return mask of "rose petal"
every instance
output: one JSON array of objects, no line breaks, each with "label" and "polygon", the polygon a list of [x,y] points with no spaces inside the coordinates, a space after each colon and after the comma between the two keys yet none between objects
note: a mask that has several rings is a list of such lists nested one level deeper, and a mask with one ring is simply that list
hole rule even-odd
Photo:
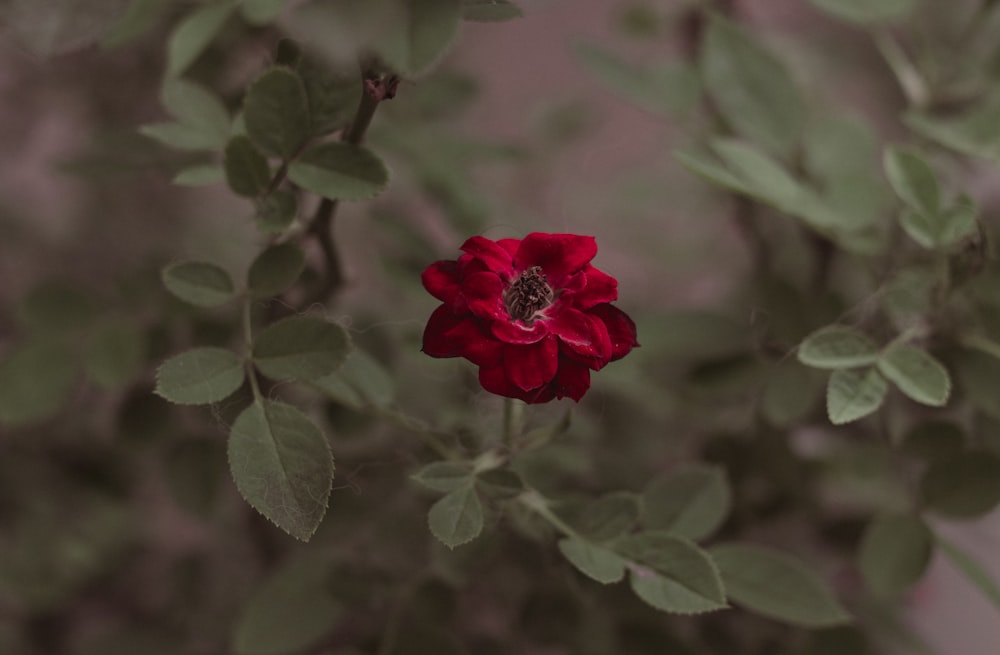
[{"label": "rose petal", "polygon": [[428,321],[423,334],[422,351],[430,356],[439,358],[464,357],[481,366],[492,366],[500,363],[503,350],[502,344],[483,331],[478,322],[469,315],[455,315],[447,305],[441,305],[433,312]]},{"label": "rose petal", "polygon": [[594,237],[569,234],[549,234],[536,232],[527,235],[521,242],[513,261],[516,270],[521,271],[533,266],[540,266],[553,283],[553,276],[568,275],[582,268],[596,255],[597,247]]},{"label": "rose petal", "polygon": [[587,366],[566,358],[560,361],[559,369],[551,386],[557,398],[569,397],[578,402],[588,390],[590,386],[590,372]]},{"label": "rose petal", "polygon": [[488,319],[507,320],[508,316],[502,297],[505,286],[495,272],[483,272],[470,274],[462,280],[462,294],[470,311],[477,316]]},{"label": "rose petal", "polygon": [[535,343],[549,334],[549,329],[544,321],[535,321],[531,326],[519,320],[498,320],[492,322],[490,328],[493,335],[502,342],[514,344],[522,344]]},{"label": "rose petal", "polygon": [[458,273],[458,262],[451,260],[443,260],[432,263],[424,270],[421,277],[425,289],[434,297],[453,306],[460,297],[460,287]]},{"label": "rose petal", "polygon": [[629,316],[615,306],[608,304],[603,304],[593,307],[590,311],[591,315],[598,317],[606,326],[611,342],[611,354],[610,361],[618,360],[630,352],[633,347],[638,347],[636,325]]},{"label": "rose petal", "polygon": [[530,344],[505,345],[503,357],[505,371],[509,380],[516,386],[525,391],[536,389],[550,382],[556,374],[559,364],[559,349],[557,340],[551,336],[538,342]]},{"label": "rose petal", "polygon": [[513,272],[511,254],[496,242],[481,236],[472,236],[461,246],[461,250],[474,256],[484,263],[489,270],[511,276]]},{"label": "rose petal", "polygon": [[503,364],[489,367],[480,367],[479,372],[479,383],[487,391],[498,395],[522,400],[528,403],[543,403],[554,399],[555,395],[551,388],[547,385],[536,389],[525,391],[513,384],[508,378]]},{"label": "rose petal", "polygon": [[512,262],[522,239],[504,238],[506,239],[499,239],[496,243],[510,254]]},{"label": "rose petal", "polygon": [[598,304],[612,302],[618,298],[618,283],[615,278],[589,265],[584,271],[586,283],[581,290],[573,294],[572,301],[575,306],[581,309],[588,309]]},{"label": "rose petal", "polygon": [[612,352],[612,347],[607,327],[599,318],[570,307],[562,306],[557,308],[546,322],[548,328],[569,350],[583,358],[597,371],[608,362]]}]

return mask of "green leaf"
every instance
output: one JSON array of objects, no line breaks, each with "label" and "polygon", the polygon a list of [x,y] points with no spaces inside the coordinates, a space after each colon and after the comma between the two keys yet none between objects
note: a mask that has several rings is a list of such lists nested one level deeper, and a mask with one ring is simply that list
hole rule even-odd
[{"label": "green leaf", "polygon": [[485,22],[500,22],[522,17],[523,13],[517,5],[507,0],[464,0],[462,7],[462,18],[466,20]]},{"label": "green leaf", "polygon": [[223,27],[235,8],[235,3],[228,1],[204,5],[188,14],[174,29],[167,42],[167,76],[174,77],[180,75],[200,56]]},{"label": "green leaf", "polygon": [[941,459],[955,455],[963,450],[965,443],[965,435],[961,427],[951,421],[941,420],[928,420],[918,424],[909,430],[903,438],[900,448],[903,453],[929,461]]},{"label": "green leaf", "polygon": [[749,610],[783,622],[808,628],[824,628],[848,622],[850,617],[818,575],[798,560],[784,553],[764,547],[746,544],[727,544],[711,548],[710,553],[719,569],[730,599]]},{"label": "green leaf", "polygon": [[292,316],[269,326],[254,339],[253,350],[253,360],[256,367],[265,375],[276,380],[294,379],[299,380],[310,380],[324,376],[338,369],[344,362],[351,348],[350,336],[342,326],[321,319],[304,316]]},{"label": "green leaf", "polygon": [[222,167],[215,164],[197,164],[185,168],[176,173],[171,183],[178,186],[195,187],[210,186],[222,182],[226,179],[226,175],[225,171]]},{"label": "green leaf", "polygon": [[450,46],[456,35],[462,9],[461,0],[400,0],[394,3],[382,26],[382,33],[374,45],[392,70],[407,76],[414,76],[424,73],[433,66]]},{"label": "green leaf", "polygon": [[891,346],[883,352],[878,361],[878,369],[887,378],[893,382],[908,397],[922,404],[939,407],[945,405],[950,394],[951,382],[947,370],[939,361],[922,349],[908,344],[901,343]]},{"label": "green leaf", "polygon": [[773,425],[780,427],[790,426],[807,416],[815,406],[823,394],[825,383],[822,374],[815,370],[804,366],[790,358],[783,358],[772,367],[766,383],[760,407],[762,415]]},{"label": "green leaf", "polygon": [[581,572],[597,582],[607,584],[620,581],[625,575],[625,561],[619,556],[610,550],[577,538],[564,538],[557,543],[560,551],[569,562]]},{"label": "green leaf", "polygon": [[284,190],[278,190],[261,199],[257,206],[256,219],[258,229],[267,233],[274,233],[281,232],[291,225],[297,215],[297,200],[294,193]]},{"label": "green leaf", "polygon": [[268,189],[271,178],[271,173],[267,160],[256,148],[248,137],[240,135],[232,138],[226,146],[224,162],[225,178],[230,188],[239,195],[247,197],[258,197]]},{"label": "green leaf", "polygon": [[99,309],[93,298],[74,285],[58,279],[53,279],[38,284],[22,299],[17,312],[18,318],[25,328],[34,333],[76,333],[89,327],[98,315]]},{"label": "green leaf", "polygon": [[958,378],[965,394],[977,409],[995,418],[1000,419],[1000,359],[977,350],[963,349],[954,354],[951,360]]},{"label": "green leaf", "polygon": [[630,584],[637,596],[655,608],[675,614],[693,614],[726,608],[726,595],[716,567],[709,555],[688,540],[658,532],[646,532],[624,537],[613,544],[615,551],[639,566],[631,566]]},{"label": "green leaf", "polygon": [[940,548],[958,569],[996,606],[1000,608],[1000,585],[981,564],[950,541],[938,534],[935,535],[937,544]]},{"label": "green leaf", "polygon": [[841,325],[830,325],[813,332],[799,346],[797,356],[800,362],[809,366],[822,369],[846,369],[873,364],[879,359],[879,348],[867,335],[853,328]]},{"label": "green leaf", "polygon": [[595,78],[621,97],[655,114],[671,117],[693,109],[700,96],[700,82],[696,71],[689,66],[675,63],[653,67],[636,65],[625,61],[613,53],[597,45],[591,44],[578,44],[575,48],[576,56]]},{"label": "green leaf", "polygon": [[835,17],[861,24],[866,24],[883,21],[902,18],[912,12],[917,5],[918,0],[808,0],[811,4]]},{"label": "green leaf", "polygon": [[704,83],[723,118],[740,134],[778,155],[788,155],[797,143],[803,127],[805,113],[803,100],[795,83],[785,65],[743,31],[727,20],[717,15],[712,15],[704,39],[699,62]]},{"label": "green leaf", "polygon": [[957,454],[951,457],[931,462],[920,483],[921,496],[928,509],[945,516],[962,519],[978,517],[991,511],[1000,503],[1000,456],[984,451],[970,451]]},{"label": "green leaf", "polygon": [[164,83],[161,92],[161,100],[165,108],[178,123],[202,135],[206,143],[211,144],[211,149],[221,149],[229,137],[231,123],[229,114],[220,98],[202,85],[182,79],[168,79]]},{"label": "green leaf", "polygon": [[244,499],[260,513],[295,538],[308,542],[325,514],[334,475],[334,463],[328,442],[322,431],[304,414],[293,406],[269,400],[259,400],[242,412],[231,427],[228,449],[230,468],[237,487]]},{"label": "green leaf", "polygon": [[279,156],[287,160],[295,156],[310,134],[310,117],[308,101],[303,81],[293,69],[278,66],[270,69],[260,76],[250,87],[245,98],[243,115],[248,136],[265,154]]},{"label": "green leaf", "polygon": [[916,113],[905,115],[905,123],[917,133],[956,151],[964,154],[996,160],[1000,155],[1000,93],[995,92],[988,95],[969,110],[959,114],[946,117],[937,117]]},{"label": "green leaf", "polygon": [[833,424],[838,425],[849,423],[875,412],[882,404],[888,391],[887,381],[873,368],[860,371],[843,369],[834,371],[829,378],[826,397],[828,417]]},{"label": "green leaf", "polygon": [[935,173],[929,164],[915,151],[898,146],[892,146],[885,150],[883,164],[888,180],[896,193],[910,209],[927,216],[936,216],[941,208],[941,201],[939,185]]},{"label": "green leaf", "polygon": [[475,481],[478,489],[488,498],[499,500],[507,500],[518,496],[526,491],[525,484],[519,473],[508,468],[494,468],[477,473]]},{"label": "green leaf", "polygon": [[330,199],[359,200],[375,197],[388,183],[388,172],[381,160],[366,148],[339,142],[329,142],[309,149],[296,161],[290,165],[288,177],[291,181],[307,190]]},{"label": "green leaf", "polygon": [[164,13],[170,4],[169,0],[132,0],[125,12],[104,36],[101,42],[102,47],[108,49],[118,48],[131,42],[150,30]]},{"label": "green leaf", "polygon": [[539,448],[565,433],[570,427],[572,423],[572,410],[567,410],[559,420],[552,424],[532,429],[523,435],[520,440],[520,451],[525,452]]},{"label": "green leaf", "polygon": [[86,361],[86,370],[91,379],[104,388],[111,389],[119,388],[131,382],[141,371],[146,355],[147,348],[145,335],[139,326],[124,318],[120,318],[112,322],[104,322],[92,336]]},{"label": "green leaf", "polygon": [[396,395],[394,380],[378,361],[368,353],[355,347],[349,353],[343,365],[335,372],[312,381],[313,386],[343,405],[359,411],[369,407],[386,408],[390,406]]},{"label": "green leaf", "polygon": [[262,26],[271,22],[279,16],[284,8],[286,0],[242,0],[241,5],[241,12],[243,16],[249,24]]},{"label": "green leaf", "polygon": [[433,490],[446,493],[470,485],[473,480],[473,469],[470,463],[464,462],[451,462],[439,461],[427,465],[411,476],[413,480]]},{"label": "green leaf", "polygon": [[908,514],[885,514],[875,518],[866,528],[858,556],[860,569],[870,590],[881,595],[894,595],[906,590],[921,579],[928,568],[933,552],[933,536],[929,528],[919,517]]},{"label": "green leaf", "polygon": [[471,480],[451,491],[432,506],[428,515],[428,522],[431,531],[437,539],[450,548],[454,548],[470,541],[479,535],[483,527],[483,513],[481,503]]},{"label": "green leaf", "polygon": [[179,150],[194,151],[216,150],[221,148],[217,135],[208,133],[201,129],[174,122],[164,122],[144,125],[137,129],[139,133],[166,145]]},{"label": "green leaf", "polygon": [[331,578],[327,556],[301,555],[281,566],[256,587],[242,608],[234,625],[233,644],[235,655],[286,655],[306,651],[332,632],[344,616],[344,608],[330,593],[331,586],[337,582]]},{"label": "green leaf", "polygon": [[594,542],[604,542],[618,537],[624,534],[638,522],[641,510],[639,497],[633,493],[621,491],[610,493],[593,500],[575,503],[566,503],[558,508],[558,514],[583,537]]},{"label": "green leaf", "polygon": [[168,359],[157,370],[156,393],[169,401],[180,404],[208,404],[221,401],[237,390],[243,384],[245,373],[242,359],[235,353],[227,349],[212,347],[200,347],[183,352]]},{"label": "green leaf", "polygon": [[642,495],[644,505],[643,520],[646,527],[653,530],[660,530],[695,541],[706,538],[718,529],[729,513],[731,502],[731,492],[723,471],[717,467],[701,465],[683,466],[653,480],[646,487]]},{"label": "green leaf", "polygon": [[58,340],[36,338],[13,348],[0,363],[0,424],[7,426],[19,426],[44,421],[58,412],[69,400],[75,385],[76,367],[73,350]]},{"label": "green leaf", "polygon": [[192,305],[203,307],[214,307],[232,300],[235,291],[233,283],[226,271],[212,263],[193,261],[172,263],[161,271],[161,278],[165,287],[176,297]]},{"label": "green leaf", "polygon": [[354,72],[350,74],[332,70],[328,64],[315,63],[310,59],[305,59],[297,69],[305,87],[311,120],[311,131],[314,136],[322,136],[331,133],[348,125],[352,119],[363,91],[361,77]]},{"label": "green leaf", "polygon": [[969,202],[962,202],[953,207],[934,215],[929,215],[905,209],[900,215],[900,223],[908,235],[921,246],[928,249],[952,247],[960,241],[975,234],[977,230],[978,209]]},{"label": "green leaf", "polygon": [[718,138],[712,141],[711,146],[714,151],[749,190],[750,194],[763,198],[778,207],[787,207],[796,201],[803,193],[803,186],[778,163],[752,145],[737,139]]},{"label": "green leaf", "polygon": [[248,271],[247,288],[251,295],[256,298],[270,298],[278,295],[294,284],[301,274],[305,265],[305,255],[299,246],[289,243],[285,243],[272,246],[259,254],[252,263]]}]

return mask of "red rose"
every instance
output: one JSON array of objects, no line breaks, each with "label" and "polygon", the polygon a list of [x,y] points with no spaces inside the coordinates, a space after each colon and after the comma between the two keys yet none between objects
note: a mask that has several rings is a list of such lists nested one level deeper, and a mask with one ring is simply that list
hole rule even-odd
[{"label": "red rose", "polygon": [[536,404],[567,396],[578,401],[590,387],[590,372],[624,356],[637,344],[635,323],[623,312],[609,303],[617,299],[617,280],[589,264],[598,250],[594,237],[565,234],[530,233],[523,240],[503,239],[495,242],[480,236],[471,237],[460,247],[465,253],[457,259],[433,262],[422,274],[423,286],[442,303],[429,318],[423,337],[423,352],[433,357],[464,357],[479,366],[479,381],[486,391]]}]

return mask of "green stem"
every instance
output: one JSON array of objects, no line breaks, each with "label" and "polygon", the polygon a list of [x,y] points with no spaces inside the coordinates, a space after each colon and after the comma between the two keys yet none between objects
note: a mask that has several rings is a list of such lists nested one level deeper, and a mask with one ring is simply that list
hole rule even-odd
[{"label": "green stem", "polygon": [[252,320],[251,314],[252,310],[252,303],[250,297],[246,296],[243,301],[242,321],[244,336],[245,351],[244,364],[255,401],[259,403],[263,401],[263,396],[260,389],[256,373],[252,360],[253,339]]},{"label": "green stem", "polygon": [[886,62],[893,72],[909,104],[914,108],[921,109],[929,106],[931,95],[927,83],[896,40],[887,31],[883,30],[875,33],[875,43]]},{"label": "green stem", "polygon": [[521,504],[533,511],[543,518],[561,533],[568,537],[580,539],[579,533],[556,515],[549,506],[549,501],[536,490],[531,489],[521,494],[517,499]]},{"label": "green stem", "polygon": [[510,398],[504,398],[503,410],[502,439],[503,443],[510,446],[520,434],[523,416],[524,404],[520,401]]}]

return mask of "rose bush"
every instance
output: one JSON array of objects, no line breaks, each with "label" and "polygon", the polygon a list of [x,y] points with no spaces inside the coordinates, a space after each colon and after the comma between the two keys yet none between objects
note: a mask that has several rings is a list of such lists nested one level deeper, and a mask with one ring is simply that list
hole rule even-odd
[{"label": "rose bush", "polygon": [[486,391],[536,404],[567,396],[578,402],[590,387],[590,370],[599,370],[609,362],[622,358],[637,346],[635,322],[611,303],[617,299],[617,280],[589,264],[598,251],[595,239],[587,235],[535,233],[520,239],[493,240],[474,235],[461,246],[463,253],[457,260],[441,260],[430,265],[421,275],[426,290],[443,303],[431,314],[423,335],[423,351],[434,358],[463,357],[479,366],[479,381]]}]

